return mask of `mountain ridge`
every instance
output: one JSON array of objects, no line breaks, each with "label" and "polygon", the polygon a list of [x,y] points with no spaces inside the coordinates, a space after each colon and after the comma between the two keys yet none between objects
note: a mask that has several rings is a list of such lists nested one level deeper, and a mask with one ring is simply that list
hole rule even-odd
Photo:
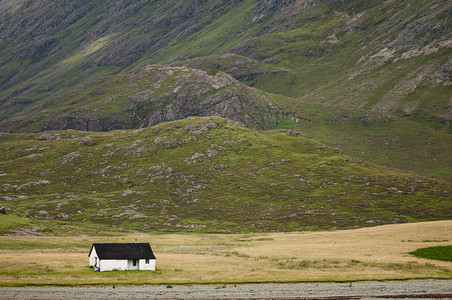
[{"label": "mountain ridge", "polygon": [[[72,2],[23,1],[16,9],[7,11],[0,20],[0,28],[4,33],[0,41],[4,49],[0,53],[3,58],[0,67],[2,91],[0,101],[23,106],[55,94],[43,86],[56,86],[85,81],[102,74],[113,74],[126,71],[144,60],[162,64],[211,55],[215,53],[224,54],[232,52],[268,65],[272,70],[289,70],[289,78],[271,76],[277,73],[249,74],[254,79],[243,82],[265,91],[308,100],[309,102],[363,108],[404,116],[420,122],[424,118],[434,118],[436,124],[450,125],[451,106],[450,91],[450,52],[452,36],[447,26],[451,7],[446,1],[432,1],[396,5],[392,2],[376,1],[360,4],[355,1],[304,1],[264,2],[244,1],[226,2],[222,1],[152,2],[118,0],[102,6],[94,1],[80,0]],[[428,101],[432,89],[437,90],[435,103]],[[1,119],[16,113],[7,108]],[[18,82],[29,82],[18,89]],[[325,68],[336,70],[328,73]]]}]

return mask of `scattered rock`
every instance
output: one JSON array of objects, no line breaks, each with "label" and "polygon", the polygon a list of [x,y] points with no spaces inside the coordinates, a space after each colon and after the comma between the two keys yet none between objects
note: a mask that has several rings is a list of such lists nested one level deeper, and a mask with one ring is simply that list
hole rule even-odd
[{"label": "scattered rock", "polygon": [[60,140],[61,138],[59,134],[45,133],[41,134],[37,139],[38,140]]},{"label": "scattered rock", "polygon": [[137,212],[134,210],[125,210],[125,211],[119,214],[112,216],[117,218],[132,214],[136,214]]},{"label": "scattered rock", "polygon": [[63,220],[68,220],[70,217],[70,215],[63,213],[61,213],[57,215],[57,218]]},{"label": "scattered rock", "polygon": [[143,143],[142,142],[141,140],[137,140],[133,142],[129,147],[130,148],[134,148],[139,146]]},{"label": "scattered rock", "polygon": [[240,141],[234,140],[225,140],[224,139],[223,144],[227,145],[231,145],[230,146],[235,144],[240,143]]},{"label": "scattered rock", "polygon": [[287,133],[289,136],[299,136],[300,134],[299,132],[292,130],[288,130]]},{"label": "scattered rock", "polygon": [[7,184],[3,184],[2,187],[2,188],[4,192],[8,192],[12,190],[16,190],[18,186],[16,185]]},{"label": "scattered rock", "polygon": [[28,196],[22,195],[14,195],[12,196],[1,196],[0,198],[6,201],[17,200],[21,200],[28,199]]},{"label": "scattered rock", "polygon": [[94,140],[91,137],[87,136],[89,137],[85,137],[78,139],[79,143],[79,145],[91,146],[94,144]]},{"label": "scattered rock", "polygon": [[148,170],[156,171],[160,171],[163,167],[163,163],[162,165],[157,165],[149,167]]},{"label": "scattered rock", "polygon": [[3,215],[7,214],[6,209],[6,208],[1,205],[0,206],[0,214],[5,214]]},{"label": "scattered rock", "polygon": [[108,98],[104,99],[104,103],[108,104],[109,103],[115,100],[116,100],[116,96],[109,96],[111,97],[106,97]]},{"label": "scattered rock", "polygon": [[2,186],[3,191],[5,192],[14,191],[18,191],[23,189],[32,188],[44,185],[47,185],[51,183],[47,180],[40,180],[36,182],[30,182],[23,184],[19,186],[18,185],[4,184]]},{"label": "scattered rock", "polygon": [[144,169],[141,168],[139,169],[135,172],[135,176],[140,177],[145,177],[146,175],[146,173]]},{"label": "scattered rock", "polygon": [[141,213],[137,213],[135,214],[127,219],[132,220],[147,218],[147,216],[145,214]]},{"label": "scattered rock", "polygon": [[218,151],[214,150],[210,150],[210,149],[206,151],[206,154],[208,158],[210,158],[215,157],[218,153]]},{"label": "scattered rock", "polygon": [[218,123],[213,121],[211,121],[205,124],[192,124],[186,125],[184,129],[192,135],[200,135],[207,132],[212,129],[216,128],[218,125]]},{"label": "scattered rock", "polygon": [[18,190],[24,189],[27,188],[31,188],[50,184],[50,181],[46,180],[40,180],[36,182],[31,182],[23,184],[24,185],[19,186]]},{"label": "scattered rock", "polygon": [[142,153],[147,152],[153,152],[156,148],[154,146],[149,148],[144,145],[141,146],[137,148],[132,151],[127,152],[126,155],[132,157],[140,157]]},{"label": "scattered rock", "polygon": [[125,197],[129,195],[133,194],[136,192],[129,190],[127,190],[123,192],[122,196]]},{"label": "scattered rock", "polygon": [[61,203],[57,203],[56,208],[56,210],[61,210],[62,207],[66,205],[70,205],[69,204],[68,202],[59,202]]},{"label": "scattered rock", "polygon": [[71,163],[72,162],[80,157],[80,154],[77,152],[73,152],[64,156],[60,161],[63,164]]},{"label": "scattered rock", "polygon": [[169,146],[173,146],[179,144],[180,144],[179,140],[173,138],[163,137],[157,137],[154,141],[155,144],[160,145]]},{"label": "scattered rock", "polygon": [[191,156],[185,159],[184,162],[188,164],[194,164],[196,163],[198,158],[205,157],[205,155],[201,153],[196,153]]}]

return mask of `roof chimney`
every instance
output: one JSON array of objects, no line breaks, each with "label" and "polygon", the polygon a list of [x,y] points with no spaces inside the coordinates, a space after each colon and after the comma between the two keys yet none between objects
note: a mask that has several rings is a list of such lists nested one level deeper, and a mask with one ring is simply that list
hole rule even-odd
[{"label": "roof chimney", "polygon": [[138,240],[136,238],[134,242],[137,243],[138,243]]},{"label": "roof chimney", "polygon": [[110,243],[110,241],[107,237],[107,241],[105,242]]}]

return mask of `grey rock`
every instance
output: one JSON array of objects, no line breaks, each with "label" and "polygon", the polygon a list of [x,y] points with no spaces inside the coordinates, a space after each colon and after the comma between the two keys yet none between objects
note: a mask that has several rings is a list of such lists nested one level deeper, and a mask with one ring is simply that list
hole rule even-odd
[{"label": "grey rock", "polygon": [[80,145],[91,146],[94,144],[94,140],[91,137],[87,136],[88,137],[84,137],[79,139],[79,143]]},{"label": "grey rock", "polygon": [[61,138],[59,134],[55,133],[56,134],[50,133],[44,133],[40,135],[37,139],[38,140],[60,140]]},{"label": "grey rock", "polygon": [[299,132],[292,130],[288,130],[287,133],[289,136],[299,136],[300,134]]},{"label": "grey rock", "polygon": [[71,163],[76,160],[80,157],[80,154],[77,152],[73,152],[64,156],[60,161],[62,164],[66,164]]}]

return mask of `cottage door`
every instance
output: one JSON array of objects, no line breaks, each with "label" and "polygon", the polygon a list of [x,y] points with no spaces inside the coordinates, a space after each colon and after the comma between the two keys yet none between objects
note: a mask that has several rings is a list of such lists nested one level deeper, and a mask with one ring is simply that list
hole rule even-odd
[{"label": "cottage door", "polygon": [[128,260],[128,269],[131,270],[139,270],[139,260],[137,259],[130,259],[132,260]]}]

